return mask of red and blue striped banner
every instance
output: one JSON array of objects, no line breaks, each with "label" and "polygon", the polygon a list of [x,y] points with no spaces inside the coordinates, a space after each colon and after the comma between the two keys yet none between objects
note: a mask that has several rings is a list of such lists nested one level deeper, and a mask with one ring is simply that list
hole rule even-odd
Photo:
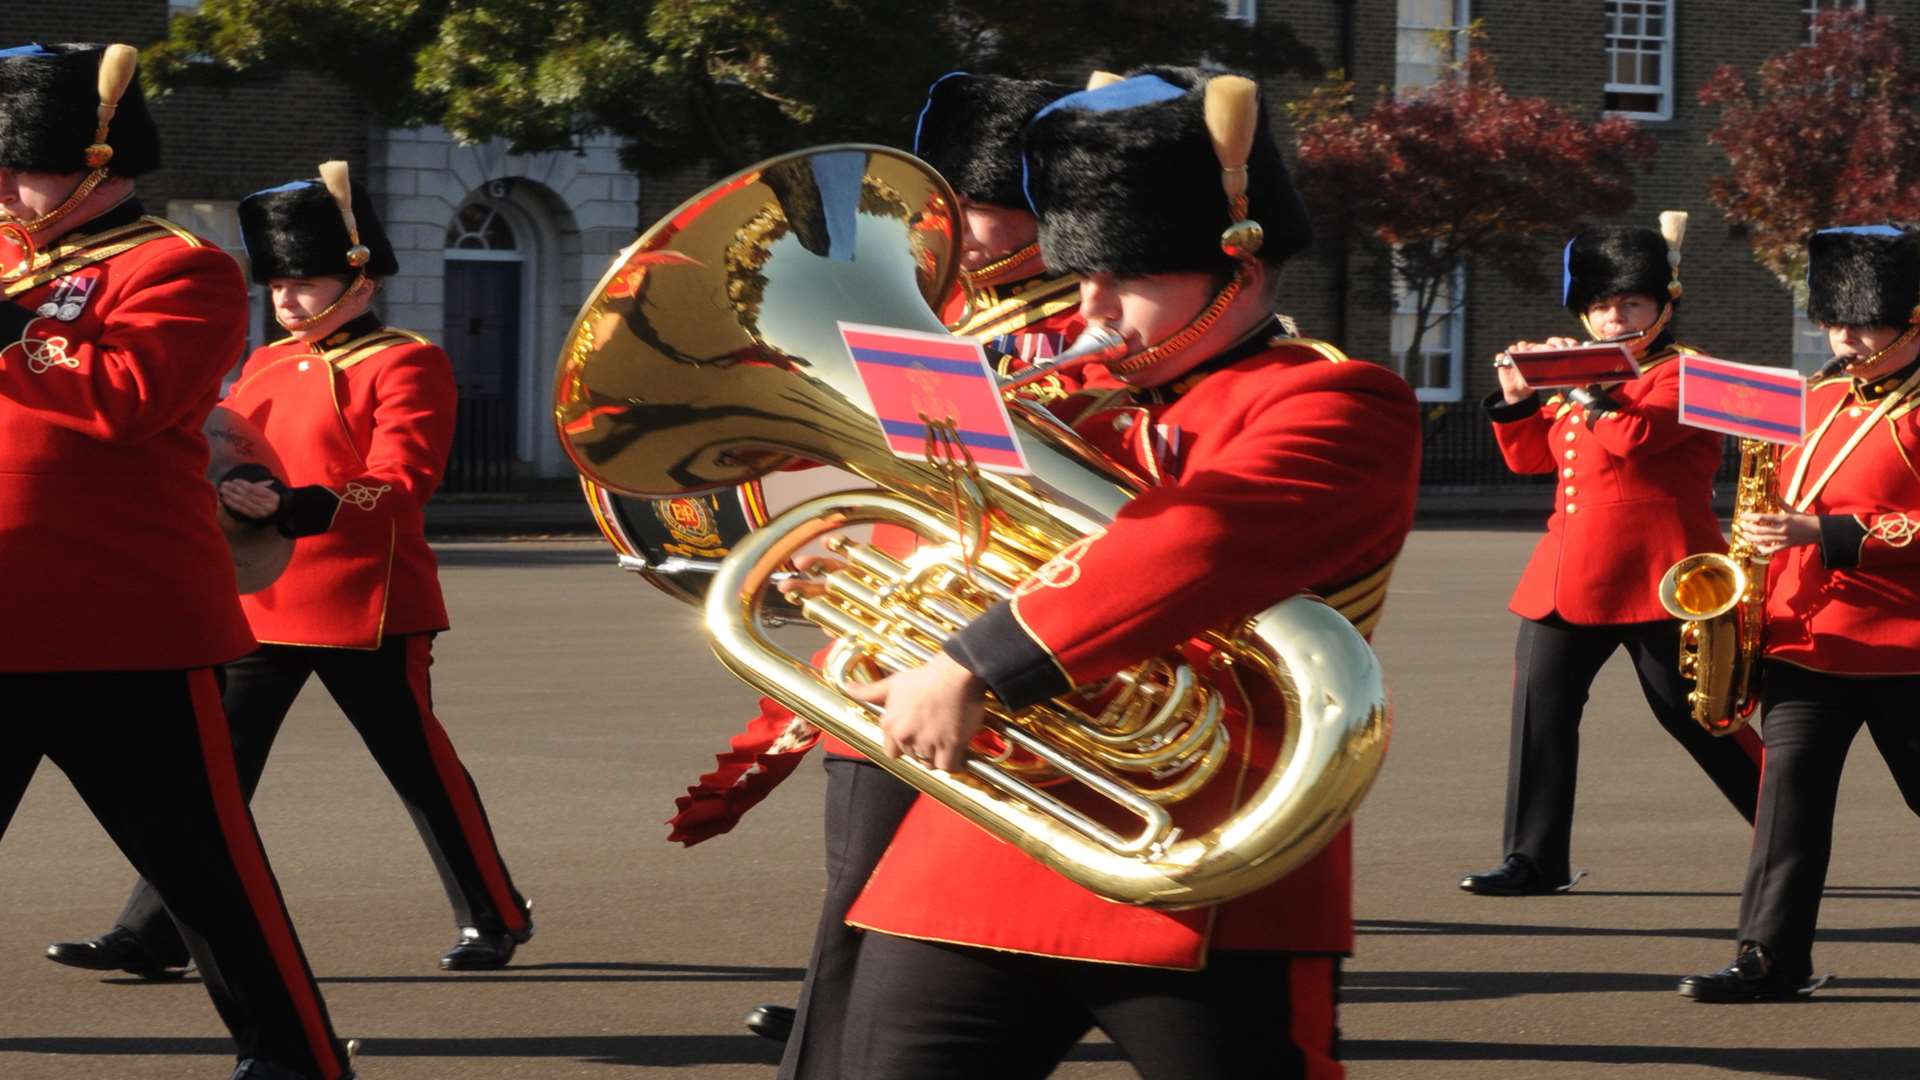
[{"label": "red and blue striped banner", "polygon": [[1531,387],[1542,389],[1574,387],[1629,381],[1639,376],[1639,366],[1625,346],[1618,344],[1600,344],[1561,349],[1546,349],[1511,352],[1507,354]]},{"label": "red and blue striped banner", "polygon": [[1806,436],[1807,379],[1792,369],[1736,363],[1698,355],[1685,355],[1680,358],[1680,421],[1689,425],[1743,437],[1797,446]]},{"label": "red and blue striped banner", "polygon": [[994,374],[979,343],[958,337],[841,322],[838,327],[892,452],[903,459],[927,460],[928,420],[953,427],[957,440],[980,468],[1023,475],[1030,472],[1015,434]]}]

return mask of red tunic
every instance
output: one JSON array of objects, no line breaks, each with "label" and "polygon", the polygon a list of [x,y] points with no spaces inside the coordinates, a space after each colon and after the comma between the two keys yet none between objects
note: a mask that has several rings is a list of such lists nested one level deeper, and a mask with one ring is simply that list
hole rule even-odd
[{"label": "red tunic", "polygon": [[1846,675],[1910,675],[1920,673],[1920,545],[1914,542],[1920,529],[1920,413],[1920,374],[1908,374],[1894,383],[1891,394],[1869,390],[1864,400],[1854,398],[1853,380],[1844,377],[1825,381],[1811,390],[1807,416],[1821,420],[1803,445],[1786,451],[1778,469],[1779,490],[1788,509],[1822,515],[1825,544],[1788,547],[1771,559],[1766,630],[1767,656],[1816,670]]},{"label": "red tunic", "polygon": [[[1063,682],[1083,686],[1308,589],[1316,591],[1374,576],[1394,560],[1411,526],[1419,476],[1421,428],[1417,403],[1405,382],[1382,366],[1346,360],[1320,343],[1285,341],[1214,371],[1171,402],[1100,411],[1078,419],[1075,428],[1110,454],[1139,461],[1144,442],[1156,447],[1157,485],[1128,504],[1107,530],[1064,555],[1018,594],[1011,612],[1036,666],[1053,665]],[[1352,948],[1350,830],[1343,830],[1322,853],[1279,883],[1223,905],[1169,913],[1108,902],[1079,887],[924,796],[912,809],[847,920],[855,925],[903,936],[1085,960],[1196,969],[1211,948],[1343,953]],[[1237,754],[1250,778],[1272,762],[1279,725],[1247,726],[1245,701],[1229,704]],[[1370,631],[1385,591],[1384,574],[1366,607],[1342,608]],[[1274,702],[1255,702],[1260,716],[1283,716]],[[1216,783],[1201,798],[1226,794]]]},{"label": "red tunic", "polygon": [[441,348],[410,332],[382,327],[329,338],[322,350],[289,339],[254,351],[224,405],[257,423],[283,459],[291,486],[323,485],[342,500],[328,531],[298,540],[289,568],[270,588],[242,598],[247,617],[261,642],[371,649],[379,647],[384,635],[444,630],[448,624],[434,556],[423,535],[423,508],[440,482],[450,450],[458,397],[449,359]]},{"label": "red tunic", "polygon": [[1692,553],[1727,550],[1712,504],[1713,479],[1723,455],[1724,436],[1678,423],[1679,365],[1667,362],[1689,348],[1676,346],[1641,361],[1643,375],[1610,392],[1621,409],[1589,419],[1587,411],[1556,393],[1537,409],[1503,423],[1504,407],[1491,405],[1496,439],[1509,468],[1518,474],[1555,474],[1555,509],[1510,601],[1510,610],[1528,619],[1542,619],[1555,614],[1576,625],[1620,624],[1671,619],[1658,600],[1658,584],[1670,565]]},{"label": "red tunic", "polygon": [[0,563],[0,671],[151,670],[208,667],[242,656],[254,646],[240,609],[232,560],[215,517],[216,498],[205,478],[210,452],[200,429],[218,398],[220,379],[245,346],[246,285],[232,258],[174,225],[134,212],[110,217],[47,252],[38,270],[6,286],[0,337]]}]

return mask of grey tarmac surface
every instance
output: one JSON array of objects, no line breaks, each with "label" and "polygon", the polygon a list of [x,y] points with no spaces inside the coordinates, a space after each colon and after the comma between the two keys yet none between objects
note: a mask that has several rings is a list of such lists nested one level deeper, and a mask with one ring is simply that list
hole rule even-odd
[{"label": "grey tarmac surface", "polygon": [[[441,549],[455,629],[437,645],[436,706],[479,785],[518,883],[536,900],[539,934],[509,971],[443,975],[434,960],[455,939],[444,899],[406,814],[317,683],[307,688],[284,732],[255,807],[261,830],[340,1030],[365,1040],[365,1080],[484,1078],[771,1077],[775,1049],[738,1025],[748,1006],[794,996],[821,887],[818,767],[807,765],[734,833],[687,851],[663,842],[673,798],[750,713],[753,696],[717,667],[686,610],[615,570],[599,543],[454,544]],[[1920,831],[1864,738],[1845,779],[1817,964],[1842,978],[1808,1003],[1741,1007],[1694,1006],[1673,994],[1675,979],[1728,961],[1748,830],[1647,715],[1624,659],[1603,672],[1587,717],[1574,857],[1592,873],[1570,896],[1497,900],[1457,892],[1459,874],[1498,862],[1514,620],[1504,602],[1535,537],[1529,532],[1420,531],[1400,563],[1378,645],[1397,695],[1398,719],[1387,770],[1358,818],[1358,939],[1342,1015],[1351,1075],[1359,1079],[1800,1077],[1836,1080],[1920,1077]],[[224,1033],[198,983],[149,985],[58,968],[39,957],[48,941],[106,930],[129,883],[128,869],[55,768],[43,767],[0,849],[0,1079],[223,1080],[232,1066]],[[1133,1075],[1101,1041],[1083,1045],[1057,1076],[1090,1079]]]}]

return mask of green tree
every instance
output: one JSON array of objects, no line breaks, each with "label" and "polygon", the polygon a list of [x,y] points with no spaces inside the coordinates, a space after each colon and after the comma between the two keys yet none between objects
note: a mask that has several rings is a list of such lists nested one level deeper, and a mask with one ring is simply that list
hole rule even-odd
[{"label": "green tree", "polygon": [[1312,55],[1283,24],[1248,26],[1222,18],[1220,0],[938,0],[902,3],[898,0],[206,0],[197,11],[174,17],[168,38],[147,51],[149,91],[248,78],[259,72],[298,65],[332,77],[358,92],[385,122],[399,126],[439,123],[466,141],[501,137],[522,153],[572,148],[584,137],[608,132],[623,141],[628,166],[661,173],[704,163],[733,167],[783,149],[849,138],[900,143],[933,80],[951,69],[1052,77],[1078,82],[1090,68],[1188,62],[1203,57],[1259,74],[1315,70]]}]

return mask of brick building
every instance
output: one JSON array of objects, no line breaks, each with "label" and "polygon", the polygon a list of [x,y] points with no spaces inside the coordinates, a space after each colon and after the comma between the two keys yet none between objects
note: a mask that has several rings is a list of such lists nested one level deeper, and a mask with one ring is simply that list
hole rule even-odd
[{"label": "brick building", "polygon": [[[707,182],[701,172],[643,182],[621,169],[611,140],[588,140],[577,153],[512,155],[499,142],[461,147],[442,130],[385,128],[348,92],[295,70],[221,90],[183,89],[155,106],[165,141],[165,168],[141,184],[149,205],[241,253],[232,207],[246,193],[310,172],[321,159],[344,156],[373,191],[401,255],[402,273],[387,284],[380,308],[392,322],[431,334],[453,354],[462,384],[462,415],[450,487],[479,490],[567,482],[572,474],[550,432],[548,403],[554,359],[573,316],[619,246]],[[1222,0],[1236,18],[1287,22],[1328,68],[1345,69],[1363,90],[1416,87],[1437,77],[1446,58],[1435,52],[1432,32],[1480,21],[1505,82],[1515,94],[1546,96],[1590,116],[1610,109],[1638,117],[1660,148],[1627,221],[1649,225],[1664,208],[1693,214],[1684,265],[1688,294],[1679,326],[1684,339],[1732,359],[1786,363],[1797,348],[1821,347],[1796,320],[1790,293],[1750,258],[1745,241],[1708,201],[1705,182],[1723,163],[1706,139],[1715,117],[1696,103],[1701,84],[1724,62],[1750,69],[1762,59],[1805,39],[1810,12],[1840,6],[1869,8],[1920,26],[1920,0]],[[1487,486],[1520,482],[1502,468],[1476,402],[1494,386],[1487,358],[1510,341],[1575,330],[1553,287],[1528,293],[1469,266],[1458,281],[1461,312],[1426,340],[1424,362],[1408,374],[1431,411],[1426,481],[1434,486]],[[1411,327],[1361,244],[1344,244],[1329,222],[1317,252],[1290,267],[1286,306],[1308,332],[1400,369]],[[67,0],[60,4],[10,5],[0,14],[0,44],[39,40],[122,40],[144,45],[164,36],[166,17],[196,0]],[[1268,84],[1276,105],[1310,90],[1311,80],[1294,76]],[[263,301],[255,297],[254,341],[273,335]],[[1558,281],[1548,256],[1541,272]]]},{"label": "brick building", "polygon": [[[578,309],[616,251],[631,240],[639,223],[639,181],[620,166],[612,140],[587,140],[578,152],[513,155],[499,142],[463,147],[438,128],[400,130],[382,126],[352,94],[307,72],[292,70],[222,89],[180,89],[152,106],[163,137],[163,168],[140,182],[144,204],[222,245],[245,262],[233,207],[245,194],[315,172],[320,161],[343,157],[372,192],[400,258],[401,272],[385,283],[377,308],[390,322],[428,334],[449,349],[461,387],[461,412],[447,484],[452,491],[523,488],[546,479],[564,487],[574,476],[549,429],[553,361]],[[68,0],[46,5],[9,4],[0,11],[0,44],[86,40],[149,44],[163,37],[170,13],[195,6],[193,0]],[[280,336],[256,287],[252,312],[252,344]]]},{"label": "brick building", "polygon": [[[1811,12],[1839,7],[1871,9],[1920,28],[1920,0],[1264,0],[1256,16],[1287,22],[1329,69],[1345,69],[1368,101],[1376,87],[1415,87],[1436,78],[1444,58],[1434,53],[1432,31],[1480,22],[1504,82],[1514,94],[1544,96],[1590,117],[1610,110],[1635,117],[1657,142],[1657,158],[1639,183],[1636,206],[1616,222],[1652,225],[1661,209],[1691,213],[1684,263],[1687,296],[1676,324],[1683,339],[1729,359],[1781,364],[1824,344],[1796,314],[1791,292],[1752,259],[1745,239],[1709,200],[1705,181],[1725,166],[1719,151],[1706,142],[1717,116],[1697,102],[1698,90],[1722,63],[1752,70],[1762,59],[1806,40]],[[1535,293],[1516,289],[1496,274],[1467,269],[1458,282],[1464,307],[1448,326],[1427,335],[1422,370],[1404,371],[1429,405],[1428,485],[1475,486],[1516,482],[1499,463],[1477,401],[1497,386],[1487,359],[1510,341],[1578,331],[1558,302],[1557,245],[1540,270],[1554,285]],[[1290,307],[1308,333],[1339,340],[1351,353],[1402,367],[1412,316],[1395,314],[1396,300],[1357,245],[1346,251],[1328,227],[1316,257],[1291,268]],[[1269,92],[1283,102],[1308,91],[1310,80],[1275,80]]]}]

